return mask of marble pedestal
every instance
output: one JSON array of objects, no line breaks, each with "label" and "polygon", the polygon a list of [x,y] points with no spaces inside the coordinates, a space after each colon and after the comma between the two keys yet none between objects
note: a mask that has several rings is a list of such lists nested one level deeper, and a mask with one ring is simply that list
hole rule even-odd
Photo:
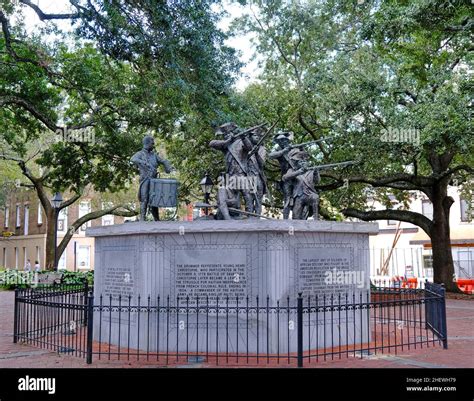
[{"label": "marble pedestal", "polygon": [[[255,306],[258,298],[259,306],[286,306],[289,298],[291,307],[295,306],[298,294],[303,293],[304,304],[314,306],[316,298],[335,304],[347,294],[358,301],[362,293],[364,302],[369,286],[369,235],[377,233],[377,225],[370,223],[252,219],[241,221],[141,222],[87,229],[87,235],[95,238],[95,304],[99,303],[101,294],[103,305],[118,305],[118,296],[122,297],[121,305],[126,305],[131,295],[131,305],[137,305],[140,294],[140,306],[159,306],[176,305],[194,307],[197,299],[200,305],[245,306],[247,297],[250,305]],[[191,309],[182,309],[179,313],[141,314],[134,312],[130,315],[102,312],[99,330],[99,318],[95,316],[94,338],[103,340],[111,338],[111,343],[144,349],[174,352],[186,349],[202,351],[219,351],[256,350],[258,344],[260,351],[288,352],[288,337],[290,337],[290,353],[296,351],[296,314],[292,308],[288,314],[272,313],[268,321],[266,313],[252,314],[250,323],[244,313],[227,314],[223,309],[220,313],[195,314]],[[305,349],[333,345],[363,342],[370,338],[369,312],[364,310],[350,316],[326,313],[310,314],[304,317]]]}]

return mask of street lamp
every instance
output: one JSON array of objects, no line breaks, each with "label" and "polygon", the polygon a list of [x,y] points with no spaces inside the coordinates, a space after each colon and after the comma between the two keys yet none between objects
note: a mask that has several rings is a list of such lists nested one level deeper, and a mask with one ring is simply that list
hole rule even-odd
[{"label": "street lamp", "polygon": [[210,195],[212,191],[214,184],[208,173],[206,171],[205,177],[203,177],[200,183],[200,185],[204,194],[205,211],[205,215],[208,216],[208,211]]},{"label": "street lamp", "polygon": [[57,236],[59,209],[63,201],[63,200],[62,196],[60,192],[56,192],[51,200],[51,204],[54,210],[55,214],[54,218],[55,218],[54,242],[54,271],[57,271],[57,240]]}]

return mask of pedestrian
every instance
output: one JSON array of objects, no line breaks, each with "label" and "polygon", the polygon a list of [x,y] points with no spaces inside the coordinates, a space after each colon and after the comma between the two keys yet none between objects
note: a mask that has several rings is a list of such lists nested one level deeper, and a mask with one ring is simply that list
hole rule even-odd
[{"label": "pedestrian", "polygon": [[25,265],[24,270],[30,272],[31,270],[31,263],[30,259],[27,259],[27,261]]},{"label": "pedestrian", "polygon": [[42,271],[41,270],[41,268],[39,262],[39,261],[36,260],[35,263],[34,268],[35,266],[35,271],[38,272]]}]

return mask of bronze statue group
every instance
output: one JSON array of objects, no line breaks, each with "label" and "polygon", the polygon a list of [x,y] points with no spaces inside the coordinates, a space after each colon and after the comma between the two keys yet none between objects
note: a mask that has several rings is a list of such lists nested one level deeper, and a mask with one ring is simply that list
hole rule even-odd
[{"label": "bronze statue group", "polygon": [[[272,135],[275,149],[267,155],[264,143],[271,133],[276,124],[267,129],[266,123],[244,130],[240,129],[235,123],[229,122],[218,127],[215,132],[216,138],[209,143],[210,148],[223,152],[226,168],[219,178],[217,194],[217,212],[213,218],[221,220],[262,217],[263,198],[269,191],[264,169],[267,158],[279,162],[281,176],[279,186],[283,196],[283,219],[290,219],[290,213],[293,219],[304,220],[311,217],[315,220],[319,220],[319,195],[315,186],[320,182],[320,170],[333,167],[350,165],[354,162],[347,162],[316,166],[310,166],[310,155],[306,148],[323,140],[318,140],[297,144],[293,144],[293,133],[282,131]],[[149,209],[155,221],[159,219],[158,208],[149,205],[150,191],[150,181],[157,178],[157,169],[162,164],[168,174],[173,170],[169,162],[158,155],[154,150],[154,139],[148,135],[143,141],[143,149],[135,154],[130,161],[138,167],[140,174],[140,182],[139,197],[141,209],[140,220],[144,221]],[[242,211],[242,200],[245,207]]]},{"label": "bronze statue group", "polygon": [[[218,180],[222,183],[226,184],[231,181],[240,185],[219,185],[217,197],[217,211],[216,218],[227,220],[243,216],[256,217],[261,217],[263,197],[269,191],[264,169],[266,158],[278,161],[281,173],[280,188],[283,195],[283,219],[290,219],[290,212],[293,219],[304,220],[312,216],[316,221],[319,217],[319,196],[315,187],[320,181],[319,170],[340,165],[347,166],[353,162],[336,163],[329,165],[310,167],[310,155],[305,148],[323,140],[312,141],[293,145],[293,133],[279,131],[273,138],[276,149],[268,154],[264,145],[264,141],[274,128],[265,129],[265,124],[242,130],[234,123],[227,123],[216,129],[216,139],[211,141],[209,146],[214,149],[223,152],[226,165],[225,179]],[[241,203],[243,199],[245,206],[245,210],[241,211]]]}]

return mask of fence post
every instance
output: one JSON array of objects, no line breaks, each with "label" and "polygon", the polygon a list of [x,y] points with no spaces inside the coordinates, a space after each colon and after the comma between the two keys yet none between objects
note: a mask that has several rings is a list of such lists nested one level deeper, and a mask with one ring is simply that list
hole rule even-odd
[{"label": "fence post", "polygon": [[84,314],[83,325],[86,326],[87,326],[88,318],[87,319],[88,311],[88,303],[89,291],[89,287],[87,278],[84,278],[84,291],[83,293],[85,306],[84,309]]},{"label": "fence post", "polygon": [[87,304],[85,308],[87,312],[87,319],[86,317],[87,325],[87,342],[86,361],[87,365],[92,363],[93,340],[93,326],[94,298],[91,291],[87,298]]},{"label": "fence post", "polygon": [[[423,292],[423,296],[425,299],[425,326],[425,330],[433,330],[433,326],[434,322],[432,321],[435,319],[434,314],[433,301],[429,299],[426,299],[427,298],[429,297],[430,293],[434,292],[437,293],[435,289],[432,284],[426,278],[424,285]],[[437,300],[436,302],[435,306],[436,304],[437,306]]]},{"label": "fence post", "polygon": [[441,326],[441,332],[443,336],[443,348],[448,350],[447,329],[446,308],[446,292],[444,286],[444,284],[441,284],[440,296],[439,305],[440,312]]},{"label": "fence post", "polygon": [[14,309],[14,328],[13,339],[13,343],[17,343],[18,337],[18,322],[19,316],[18,318],[19,308],[19,304],[18,297],[19,289],[15,287]]},{"label": "fence post", "polygon": [[298,293],[297,304],[297,367],[303,367],[303,302],[302,293]]}]

